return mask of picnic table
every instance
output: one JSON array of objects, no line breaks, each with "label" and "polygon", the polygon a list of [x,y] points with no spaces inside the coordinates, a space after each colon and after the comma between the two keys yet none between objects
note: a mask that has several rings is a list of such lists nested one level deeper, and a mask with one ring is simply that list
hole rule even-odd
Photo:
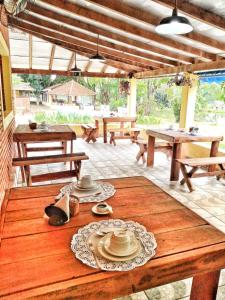
[{"label": "picnic table", "polygon": [[43,131],[38,129],[34,130],[30,129],[29,125],[25,124],[26,125],[18,125],[15,130],[13,134],[13,141],[17,143],[18,155],[20,156],[18,157],[27,156],[27,151],[44,151],[57,150],[55,146],[53,147],[47,147],[43,148],[35,147],[37,148],[26,149],[26,143],[57,142],[64,142],[63,146],[58,148],[62,149],[66,154],[66,142],[71,140],[71,154],[73,151],[73,140],[76,139],[76,135],[74,131],[67,125],[52,125],[48,126],[50,130]]},{"label": "picnic table", "polygon": [[[85,203],[80,205],[80,213],[63,226],[58,227],[50,226],[43,217],[44,207],[54,202],[54,198],[58,193],[63,184],[21,188],[13,188],[7,191],[3,204],[0,228],[1,245],[0,250],[0,297],[5,297],[4,299],[80,299],[106,300],[144,290],[153,287],[190,277],[193,277],[191,300],[215,300],[220,271],[225,265],[225,234],[220,231],[169,195],[143,176],[106,180],[114,185],[117,191],[115,195],[107,201],[113,207],[114,215],[101,217],[91,214],[92,203]],[[127,272],[109,272],[92,268],[84,264],[76,258],[70,248],[72,236],[82,227],[91,222],[112,218],[116,219],[133,220],[145,226],[147,230],[154,233],[157,243],[156,255],[144,265]]]},{"label": "picnic table", "polygon": [[[73,140],[76,139],[76,135],[74,131],[67,125],[52,125],[48,126],[49,130],[43,131],[38,129],[34,130],[30,129],[28,124],[20,125],[17,126],[13,134],[13,141],[17,144],[18,158],[27,157],[28,152],[39,152],[61,150],[65,155],[67,152],[67,142],[70,141],[70,153],[73,154]],[[48,142],[60,142],[60,146],[55,146],[49,145],[45,147],[42,146],[30,147],[27,146],[28,143],[45,143]],[[25,180],[23,172],[21,168],[22,177],[23,181]],[[72,169],[72,164],[71,167]]]},{"label": "picnic table", "polygon": [[[186,132],[178,130],[167,130],[153,129],[145,131],[148,136],[147,160],[147,166],[154,166],[154,155],[155,139],[158,138],[162,140],[168,141],[168,142],[173,144],[171,164],[170,179],[172,181],[179,181],[180,164],[176,160],[181,158],[181,151],[183,143],[200,142],[211,142],[210,157],[217,156],[219,146],[219,142],[223,140],[223,136],[210,135],[206,135],[202,134],[192,135]],[[210,172],[216,167],[210,165]]]}]

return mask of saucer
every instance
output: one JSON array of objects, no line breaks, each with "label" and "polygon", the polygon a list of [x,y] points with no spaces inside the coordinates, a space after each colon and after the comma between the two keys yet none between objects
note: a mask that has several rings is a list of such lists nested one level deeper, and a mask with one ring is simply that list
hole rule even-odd
[{"label": "saucer", "polygon": [[132,255],[137,252],[137,251],[140,247],[140,243],[135,239],[132,243],[130,249],[123,253],[120,252],[122,251],[112,251],[110,248],[110,240],[112,233],[108,234],[104,237],[101,239],[104,245],[104,250],[109,254],[114,256],[125,257]]},{"label": "saucer", "polygon": [[92,207],[92,211],[94,214],[101,215],[106,215],[111,213],[112,212],[108,210],[108,211],[103,212],[99,212],[97,209],[97,205],[96,205]]},{"label": "saucer", "polygon": [[105,237],[98,242],[97,247],[98,253],[103,257],[111,261],[119,262],[126,261],[130,260],[134,258],[140,254],[141,248],[140,243],[138,249],[132,254],[130,255],[119,257],[108,253],[104,248],[104,244],[103,240]]}]

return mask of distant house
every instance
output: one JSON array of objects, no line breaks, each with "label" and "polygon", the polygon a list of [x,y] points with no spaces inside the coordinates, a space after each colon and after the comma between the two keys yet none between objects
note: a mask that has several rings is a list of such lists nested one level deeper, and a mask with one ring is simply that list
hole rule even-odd
[{"label": "distant house", "polygon": [[29,83],[18,83],[20,84],[16,84],[13,86],[14,96],[15,100],[14,101],[16,110],[19,111],[25,112],[30,111],[30,102],[37,102],[37,100],[35,96],[34,95],[34,90],[30,85]]},{"label": "distant house", "polygon": [[81,85],[72,79],[71,81],[61,84],[59,84],[46,88],[42,91],[43,95],[43,101],[48,103],[51,104],[53,103],[58,104],[72,104],[81,106],[85,106],[92,105],[93,101],[93,97],[97,94],[93,91]]}]

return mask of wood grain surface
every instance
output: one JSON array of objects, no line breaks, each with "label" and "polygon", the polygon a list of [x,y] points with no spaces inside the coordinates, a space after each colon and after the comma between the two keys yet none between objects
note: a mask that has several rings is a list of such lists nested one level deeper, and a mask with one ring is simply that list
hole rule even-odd
[{"label": "wood grain surface", "polygon": [[[204,290],[197,287],[199,282],[203,282],[207,272],[212,279],[205,295],[207,300],[214,298],[218,282],[218,273],[220,269],[225,267],[225,235],[163,191],[147,179],[143,177],[130,177],[126,178],[104,180],[113,184],[117,190],[115,195],[106,201],[113,207],[114,213],[111,217],[106,216],[102,217],[96,216],[91,213],[92,203],[80,204],[80,213],[63,226],[59,227],[50,226],[44,217],[44,207],[53,202],[63,184],[23,188],[15,188],[10,190],[5,199],[4,223],[2,227],[2,236],[0,252],[0,297],[7,299],[27,299],[31,298],[48,299],[111,299],[156,286],[189,277],[194,276],[194,286],[191,299],[201,299]],[[145,226],[147,230],[153,232],[158,244],[155,257],[143,266],[128,272],[105,272],[87,266],[75,258],[74,254],[70,249],[70,243],[73,235],[81,227],[91,222],[112,218],[127,220],[133,220]]]}]

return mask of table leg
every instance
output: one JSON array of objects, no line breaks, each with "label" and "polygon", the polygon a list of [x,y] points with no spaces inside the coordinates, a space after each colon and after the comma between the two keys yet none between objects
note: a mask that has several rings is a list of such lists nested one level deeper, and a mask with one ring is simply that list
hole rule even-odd
[{"label": "table leg", "polygon": [[103,122],[103,131],[104,143],[107,143],[107,123],[105,122]]},{"label": "table leg", "polygon": [[99,120],[95,120],[95,127],[97,128],[96,133],[96,138],[100,137],[99,136]]},{"label": "table leg", "polygon": [[149,135],[148,138],[147,154],[147,165],[148,167],[152,167],[154,164],[154,153],[155,141],[155,137]]},{"label": "table leg", "polygon": [[[72,155],[73,152],[73,139],[71,139],[71,148],[70,151]],[[70,169],[71,171],[73,166],[72,165],[72,160],[70,163]]]},{"label": "table leg", "polygon": [[199,275],[193,277],[192,288],[190,298],[190,300],[216,300],[217,291],[220,273],[219,269],[216,271]]},{"label": "table leg", "polygon": [[179,179],[180,164],[175,160],[178,159],[181,157],[181,143],[175,143],[174,142],[173,147],[172,155],[171,164],[170,181],[178,181]]},{"label": "table leg", "polygon": [[[25,178],[24,169],[23,167],[20,167],[21,173],[22,182],[24,183],[25,182]],[[21,158],[22,158],[20,144],[18,141],[17,143],[18,157]]]},{"label": "table leg", "polygon": [[[213,141],[211,145],[210,156],[210,157],[214,157],[217,156],[219,145],[219,141]],[[215,171],[216,167],[216,165],[211,165],[210,167],[209,165],[208,171],[211,172]]]}]

